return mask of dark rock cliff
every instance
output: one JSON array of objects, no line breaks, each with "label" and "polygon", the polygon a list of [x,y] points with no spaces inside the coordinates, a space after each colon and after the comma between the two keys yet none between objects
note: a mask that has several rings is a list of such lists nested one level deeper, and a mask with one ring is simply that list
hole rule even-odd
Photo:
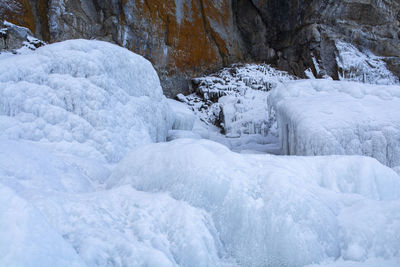
[{"label": "dark rock cliff", "polygon": [[316,76],[328,75],[336,79],[340,71],[337,61],[337,49],[336,42],[340,40],[352,44],[361,50],[368,50],[384,59],[389,69],[400,76],[400,0],[208,0],[109,0],[3,0],[0,4],[0,20],[7,20],[18,25],[27,27],[38,37],[48,42],[53,42],[74,38],[94,38],[114,42],[144,56],[153,62],[160,76],[165,93],[171,97],[180,92],[188,92],[189,86],[188,79],[236,62],[266,62],[299,76],[304,76],[304,71],[310,68]]}]

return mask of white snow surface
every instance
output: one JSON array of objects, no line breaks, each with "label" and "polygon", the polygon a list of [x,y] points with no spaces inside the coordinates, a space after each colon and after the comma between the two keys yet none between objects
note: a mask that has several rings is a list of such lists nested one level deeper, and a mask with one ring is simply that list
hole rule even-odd
[{"label": "white snow surface", "polygon": [[110,162],[118,162],[129,149],[141,144],[165,140],[172,123],[171,111],[162,91],[157,74],[149,61],[123,48],[102,41],[71,40],[42,47],[31,53],[0,58],[0,135],[7,138],[31,140],[50,144],[60,150],[72,151],[76,154],[105,159]]},{"label": "white snow surface", "polygon": [[295,155],[333,155],[337,154],[358,155],[364,155],[374,157],[387,166],[393,167],[400,166],[400,86],[392,85],[375,85],[352,82],[321,80],[303,80],[301,81],[287,82],[271,92],[269,100],[270,105],[275,109],[279,128],[280,144],[284,154]]},{"label": "white snow surface", "polygon": [[400,263],[400,209],[400,177],[392,170],[382,165],[374,159],[360,156],[288,157],[265,155],[243,155],[232,152],[225,146],[206,140],[180,139],[167,143],[161,143],[142,146],[129,154],[116,168],[107,183],[109,189],[130,185],[138,190],[148,192],[168,192],[175,200],[183,201],[210,214],[226,253],[242,266],[300,266],[325,261],[331,258],[346,261],[360,262],[373,258],[378,258],[385,263]]}]

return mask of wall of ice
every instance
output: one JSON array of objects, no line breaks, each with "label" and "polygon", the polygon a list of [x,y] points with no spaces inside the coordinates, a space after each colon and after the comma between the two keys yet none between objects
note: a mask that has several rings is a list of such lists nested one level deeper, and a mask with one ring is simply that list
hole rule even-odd
[{"label": "wall of ice", "polygon": [[272,91],[270,95],[269,104],[275,109],[279,127],[280,144],[284,154],[293,155],[333,155],[337,154],[358,155],[364,155],[374,157],[387,166],[393,167],[400,166],[400,86],[392,85],[375,85],[351,82],[322,80],[306,80],[289,82]]},{"label": "wall of ice", "polygon": [[71,151],[82,155],[105,158],[110,162],[115,162],[121,159],[127,150],[141,144],[165,140],[172,123],[171,111],[163,94],[157,74],[149,61],[125,49],[106,42],[82,40],[71,40],[42,47],[28,54],[0,58],[0,135],[9,138],[46,142],[60,150]]}]

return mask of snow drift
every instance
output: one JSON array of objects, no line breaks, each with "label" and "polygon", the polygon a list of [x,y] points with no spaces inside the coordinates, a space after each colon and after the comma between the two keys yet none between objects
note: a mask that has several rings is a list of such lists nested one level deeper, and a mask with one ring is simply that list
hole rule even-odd
[{"label": "snow drift", "polygon": [[399,234],[400,228],[400,177],[392,170],[378,163],[375,159],[358,156],[348,157],[339,156],[319,157],[280,157],[269,155],[243,155],[234,153],[222,145],[205,140],[181,139],[168,143],[163,143],[143,146],[130,153],[118,166],[107,183],[109,189],[123,185],[130,185],[138,190],[148,192],[167,192],[175,199],[184,201],[197,208],[203,209],[211,215],[226,253],[234,258],[239,265],[248,266],[302,266],[332,258],[359,262],[371,258],[381,258],[385,261],[399,262],[400,252]]},{"label": "snow drift", "polygon": [[169,107],[163,94],[157,74],[149,61],[123,48],[102,41],[71,40],[42,47],[29,54],[12,56],[0,59],[0,135],[8,138],[32,140],[50,144],[60,150],[73,151],[81,155],[106,158],[110,162],[115,162],[121,159],[127,150],[141,144],[165,140],[172,121]]},{"label": "snow drift", "polygon": [[400,165],[400,86],[392,85],[374,85],[352,82],[321,80],[305,80],[301,81],[288,82],[272,91],[269,98],[269,104],[275,109],[279,128],[280,143],[284,154],[295,155],[330,155],[337,154],[364,155],[374,157],[387,166],[394,167]]}]

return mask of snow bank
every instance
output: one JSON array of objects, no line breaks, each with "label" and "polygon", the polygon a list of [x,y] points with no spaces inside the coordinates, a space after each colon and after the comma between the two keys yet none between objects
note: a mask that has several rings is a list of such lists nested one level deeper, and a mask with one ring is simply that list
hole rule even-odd
[{"label": "snow bank", "polygon": [[232,256],[240,266],[302,266],[308,264],[321,262],[330,258],[360,262],[374,257],[381,258],[383,262],[398,261],[400,248],[400,177],[392,170],[378,163],[375,159],[358,156],[348,157],[339,156],[319,157],[280,157],[269,155],[244,155],[233,153],[225,147],[211,141],[182,139],[171,142],[142,146],[128,155],[114,171],[107,183],[109,188],[127,184],[131,185],[138,190],[148,192],[167,192],[175,199],[185,201],[194,207],[203,209],[210,214],[228,256]]},{"label": "snow bank", "polygon": [[110,162],[119,161],[128,150],[140,144],[165,140],[172,121],[170,109],[162,92],[158,77],[150,62],[126,49],[101,41],[71,40],[42,47],[29,54],[0,58],[0,135],[8,138],[32,140],[50,144],[60,150],[74,151],[75,154],[99,158],[104,157]]},{"label": "snow bank", "polygon": [[268,65],[245,64],[247,65],[234,65],[210,76],[193,79],[197,95],[201,97],[200,99],[194,95],[186,96],[187,103],[203,121],[219,126],[223,129],[227,137],[238,137],[257,134],[265,137],[268,133],[272,123],[269,119],[267,104],[268,91],[277,86],[280,82],[295,79],[285,72],[276,70]]},{"label": "snow bank", "polygon": [[390,85],[392,86],[372,85],[352,82],[321,80],[305,80],[301,81],[288,82],[271,92],[269,100],[270,105],[275,109],[279,128],[280,143],[284,154],[295,155],[317,155],[350,154],[364,155],[374,157],[387,166],[394,167],[400,165],[400,86]]}]

